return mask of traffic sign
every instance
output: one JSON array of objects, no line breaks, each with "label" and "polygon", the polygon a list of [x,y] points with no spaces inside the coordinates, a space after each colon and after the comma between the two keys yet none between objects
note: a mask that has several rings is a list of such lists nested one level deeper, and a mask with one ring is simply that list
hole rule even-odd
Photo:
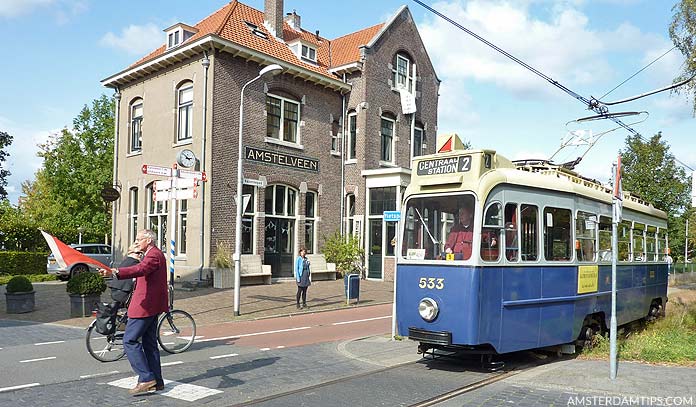
[{"label": "traffic sign", "polygon": [[178,169],[179,175],[177,175],[181,178],[185,178],[196,179],[206,182],[207,180],[207,175],[205,171],[194,171],[190,170],[180,169],[179,171]]},{"label": "traffic sign", "polygon": [[401,212],[399,211],[384,211],[383,214],[384,221],[389,222],[396,222],[400,221],[401,217]]},{"label": "traffic sign", "polygon": [[[178,190],[179,189],[192,188],[197,186],[197,180],[193,178],[178,178],[175,184]],[[155,184],[155,189],[159,191],[163,190],[167,190],[172,188],[172,179],[167,179],[165,180],[161,180],[155,181],[154,186]]]},{"label": "traffic sign", "polygon": [[265,182],[261,180],[251,179],[244,178],[243,180],[243,184],[262,188],[266,186],[266,184]]},{"label": "traffic sign", "polygon": [[168,167],[157,166],[145,164],[142,167],[142,173],[145,174],[150,175],[171,176],[172,174],[172,169]]},{"label": "traffic sign", "polygon": [[183,200],[186,199],[193,199],[197,198],[198,194],[196,189],[189,188],[191,189],[167,190],[159,190],[153,191],[153,201],[165,201],[171,199]]}]

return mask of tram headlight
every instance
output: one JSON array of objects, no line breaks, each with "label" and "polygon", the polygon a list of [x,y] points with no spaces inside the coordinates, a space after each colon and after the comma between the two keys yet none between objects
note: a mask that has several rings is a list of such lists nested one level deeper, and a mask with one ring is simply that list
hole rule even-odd
[{"label": "tram headlight", "polygon": [[435,300],[426,297],[421,300],[419,304],[418,309],[420,315],[425,321],[430,322],[434,320],[437,316],[439,312],[439,308],[437,303]]}]

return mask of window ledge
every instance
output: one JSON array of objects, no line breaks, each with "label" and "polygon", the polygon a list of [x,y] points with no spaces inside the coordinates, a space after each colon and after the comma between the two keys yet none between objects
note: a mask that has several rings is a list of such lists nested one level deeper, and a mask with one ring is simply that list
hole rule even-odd
[{"label": "window ledge", "polygon": [[357,164],[357,159],[349,159],[345,161],[345,164]]},{"label": "window ledge", "polygon": [[194,142],[193,141],[191,137],[190,139],[188,139],[172,143],[172,147],[177,147],[186,145],[190,145]]},{"label": "window ledge", "polygon": [[396,168],[399,167],[392,162],[389,162],[380,160],[379,162],[379,166],[384,167]]},{"label": "window ledge", "polygon": [[304,150],[304,146],[300,144],[285,141],[272,138],[268,137],[265,137],[264,140],[265,142],[270,144],[274,144],[290,148],[300,150]]},{"label": "window ledge", "polygon": [[339,157],[341,156],[341,153],[338,151],[333,151],[333,149],[330,153],[331,155]]},{"label": "window ledge", "polygon": [[131,152],[127,153],[126,156],[127,157],[131,157],[138,156],[142,155],[142,150],[137,150],[139,151]]}]

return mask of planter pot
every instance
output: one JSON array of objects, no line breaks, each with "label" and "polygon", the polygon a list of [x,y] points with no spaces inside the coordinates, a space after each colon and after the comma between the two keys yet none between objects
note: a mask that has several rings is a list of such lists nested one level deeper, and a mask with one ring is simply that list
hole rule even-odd
[{"label": "planter pot", "polygon": [[6,299],[6,312],[9,314],[15,314],[31,312],[34,310],[35,304],[35,291],[29,292],[5,293]]},{"label": "planter pot", "polygon": [[213,283],[213,288],[232,288],[234,285],[234,274],[232,270],[226,268],[222,269],[214,268]]},{"label": "planter pot", "polygon": [[92,310],[96,309],[98,304],[101,299],[101,294],[88,294],[84,295],[76,294],[70,294],[70,317],[87,317],[92,316]]}]

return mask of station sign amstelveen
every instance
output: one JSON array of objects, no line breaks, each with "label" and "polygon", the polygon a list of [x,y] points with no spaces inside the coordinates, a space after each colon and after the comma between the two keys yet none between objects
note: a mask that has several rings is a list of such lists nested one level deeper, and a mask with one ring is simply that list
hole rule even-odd
[{"label": "station sign amstelveen", "polygon": [[421,176],[426,175],[430,175],[449,174],[459,172],[468,172],[471,168],[471,155],[464,155],[462,156],[425,160],[418,162],[417,175]]},{"label": "station sign amstelveen", "polygon": [[288,168],[319,173],[319,161],[315,159],[287,154],[274,151],[259,149],[254,147],[246,146],[245,149],[245,159],[252,161],[268,164],[276,165]]}]

